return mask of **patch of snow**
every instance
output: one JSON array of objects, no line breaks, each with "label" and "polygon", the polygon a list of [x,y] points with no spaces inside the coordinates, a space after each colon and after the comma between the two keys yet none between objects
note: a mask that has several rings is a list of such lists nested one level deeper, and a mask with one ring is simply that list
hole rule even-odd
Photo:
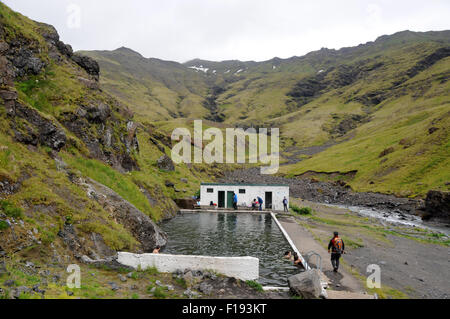
[{"label": "patch of snow", "polygon": [[206,73],[208,72],[209,68],[204,68],[203,65],[199,66],[200,67],[194,66],[188,68],[198,71],[196,72],[200,71]]},{"label": "patch of snow", "polygon": [[243,69],[238,70],[235,74],[236,74],[236,75],[242,72],[243,71],[245,70]]},{"label": "patch of snow", "polygon": [[319,74],[324,72],[323,68],[322,70],[319,70],[318,73]]},{"label": "patch of snow", "polygon": [[273,66],[273,70],[277,69],[277,67],[275,66]]},{"label": "patch of snow", "polygon": [[227,74],[231,72],[231,70],[228,70],[224,73]]}]

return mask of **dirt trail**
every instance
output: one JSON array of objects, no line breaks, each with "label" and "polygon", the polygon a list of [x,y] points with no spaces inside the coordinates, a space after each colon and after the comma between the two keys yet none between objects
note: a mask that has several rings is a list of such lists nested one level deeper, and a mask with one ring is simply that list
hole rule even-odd
[{"label": "dirt trail", "polygon": [[[334,230],[339,230],[343,236],[356,241],[359,237],[362,241],[362,247],[346,247],[347,254],[343,258],[348,266],[365,276],[368,265],[375,264],[379,265],[381,269],[381,282],[384,287],[391,287],[404,293],[411,298],[431,298],[446,299],[450,298],[450,250],[448,246],[418,241],[413,239],[388,233],[386,236],[376,237],[376,233],[370,231],[370,226],[377,227],[383,226],[376,220],[367,221],[363,218],[343,208],[332,207],[321,204],[303,201],[303,205],[313,208],[317,216],[337,223],[336,224],[326,225],[303,217],[301,223],[313,227],[309,230],[293,223],[293,216],[288,222],[284,221],[283,226],[290,229],[289,233],[302,252],[311,249],[324,253],[325,249],[313,238],[312,233],[324,242]],[[340,284],[353,288],[345,279],[347,279],[346,272]],[[357,225],[358,221],[364,222],[369,228],[362,227]],[[329,267],[329,258],[325,256],[324,265]],[[389,230],[395,229],[390,225],[382,227]]]},{"label": "dirt trail", "polygon": [[[315,241],[311,233],[306,229],[297,223],[293,217],[279,217],[278,219],[283,227],[289,235],[301,254],[304,255],[312,251],[314,251],[322,257],[322,272],[331,280],[331,289],[339,291],[346,291],[358,293],[363,293],[364,289],[362,285],[358,280],[348,273],[341,267],[339,273],[334,273],[330,260],[330,254],[319,244]],[[317,258],[312,256],[310,264],[315,267]]]}]

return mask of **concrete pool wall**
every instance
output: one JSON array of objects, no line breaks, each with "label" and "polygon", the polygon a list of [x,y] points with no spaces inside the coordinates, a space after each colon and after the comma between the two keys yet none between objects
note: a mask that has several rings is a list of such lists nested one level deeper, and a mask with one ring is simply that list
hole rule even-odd
[{"label": "concrete pool wall", "polygon": [[198,256],[173,255],[159,254],[135,254],[123,252],[119,252],[117,261],[121,264],[131,267],[135,269],[141,268],[143,270],[153,267],[157,268],[159,272],[167,273],[171,273],[181,269],[182,270],[189,269],[193,270],[214,271],[229,277],[233,277],[244,281],[251,280],[257,280],[259,277],[259,259],[254,257],[220,257]]}]

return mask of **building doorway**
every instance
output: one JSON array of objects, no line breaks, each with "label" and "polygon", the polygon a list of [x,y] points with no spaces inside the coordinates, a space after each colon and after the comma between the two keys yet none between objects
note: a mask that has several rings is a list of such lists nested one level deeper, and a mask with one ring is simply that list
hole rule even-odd
[{"label": "building doorway", "polygon": [[273,202],[272,204],[273,198],[273,193],[271,192],[266,192],[265,195],[265,208],[268,209],[272,209],[273,207]]},{"label": "building doorway", "polygon": [[233,208],[233,202],[234,192],[230,191],[228,191],[227,196],[227,208]]},{"label": "building doorway", "polygon": [[225,208],[225,191],[219,191],[218,194],[218,207],[221,208]]}]

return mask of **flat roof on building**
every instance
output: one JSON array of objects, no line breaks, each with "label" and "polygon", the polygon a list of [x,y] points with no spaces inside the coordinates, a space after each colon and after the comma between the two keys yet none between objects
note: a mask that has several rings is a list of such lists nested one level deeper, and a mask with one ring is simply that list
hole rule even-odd
[{"label": "flat roof on building", "polygon": [[256,186],[260,187],[263,186],[278,187],[289,187],[289,185],[277,184],[252,184],[234,183],[201,183],[201,186]]}]

